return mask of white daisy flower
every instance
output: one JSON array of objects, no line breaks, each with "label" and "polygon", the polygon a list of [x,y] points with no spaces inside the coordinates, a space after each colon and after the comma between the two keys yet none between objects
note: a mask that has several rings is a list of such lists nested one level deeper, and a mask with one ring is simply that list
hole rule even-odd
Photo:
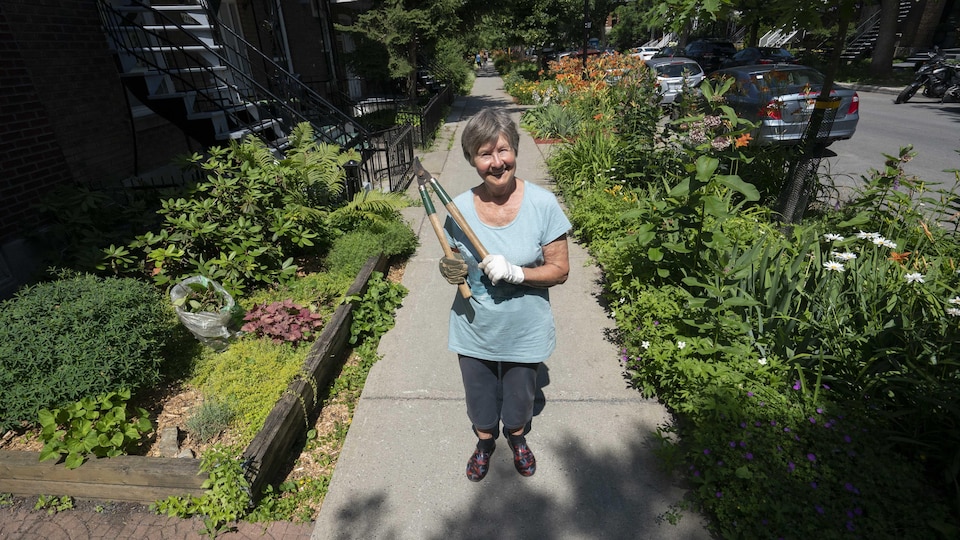
[{"label": "white daisy flower", "polygon": [[823,263],[823,267],[830,271],[843,272],[844,270],[844,265],[837,261],[830,261]]},{"label": "white daisy flower", "polygon": [[951,304],[956,305],[960,305],[960,296],[955,296],[955,297],[949,300],[948,302]]},{"label": "white daisy flower", "polygon": [[650,342],[648,341],[642,341],[641,346],[644,350],[648,350],[650,346]]},{"label": "white daisy flower", "polygon": [[920,283],[924,283],[924,276],[919,273],[909,273],[904,276],[908,284],[916,282]]},{"label": "white daisy flower", "polygon": [[677,344],[678,349],[684,349],[686,346],[686,342],[684,341],[678,341]]},{"label": "white daisy flower", "polygon": [[830,241],[843,241],[844,237],[838,234],[831,233],[827,233],[823,235],[825,240]]},{"label": "white daisy flower", "polygon": [[955,317],[960,316],[960,308],[947,308],[946,311],[947,314]]},{"label": "white daisy flower", "polygon": [[831,252],[832,257],[838,260],[843,261],[848,261],[853,260],[857,258],[857,254],[850,252]]},{"label": "white daisy flower", "polygon": [[876,238],[880,238],[881,237],[879,233],[871,233],[865,232],[861,230],[856,235],[858,239],[863,239],[872,240]]},{"label": "white daisy flower", "polygon": [[881,237],[881,238],[874,240],[874,243],[879,246],[888,248],[889,249],[896,249],[897,245],[896,243],[887,239]]},{"label": "white daisy flower", "polygon": [[759,359],[758,362],[760,365],[765,365],[767,364],[767,360],[766,357],[763,357]]}]

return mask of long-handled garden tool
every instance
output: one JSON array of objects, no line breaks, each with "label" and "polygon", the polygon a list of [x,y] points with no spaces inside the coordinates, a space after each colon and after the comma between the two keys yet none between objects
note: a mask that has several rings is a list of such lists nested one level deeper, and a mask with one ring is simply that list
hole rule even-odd
[{"label": "long-handled garden tool", "polygon": [[[450,216],[463,232],[476,250],[478,256],[481,261],[489,254],[450,197],[439,183],[437,179],[426,170],[422,165],[419,158],[414,158],[413,171],[418,180],[418,188],[426,211],[446,257],[454,257],[453,253],[447,241],[438,217],[436,215],[432,200],[427,190],[429,184],[440,199]],[[463,298],[470,298],[471,294],[469,287],[466,283],[461,283],[459,288]]]}]

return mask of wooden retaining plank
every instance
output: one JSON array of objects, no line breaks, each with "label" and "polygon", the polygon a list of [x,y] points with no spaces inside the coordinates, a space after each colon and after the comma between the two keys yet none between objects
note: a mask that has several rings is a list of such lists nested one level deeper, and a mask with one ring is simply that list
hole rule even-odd
[{"label": "wooden retaining plank", "polygon": [[72,470],[52,460],[40,463],[37,452],[15,451],[4,451],[0,456],[0,492],[23,496],[47,494],[60,496],[65,495],[80,498],[125,501],[148,503],[174,495],[194,494],[203,495],[201,485],[207,476],[199,474],[199,460],[180,458],[161,458],[138,456],[118,456],[113,458],[89,459],[80,467]]},{"label": "wooden retaining plank", "polygon": [[[271,411],[264,424],[244,453],[243,458],[252,493],[259,494],[264,486],[272,480],[288,460],[293,444],[302,439],[309,427],[305,418],[315,418],[321,405],[314,402],[314,390],[320,390],[327,386],[335,369],[346,360],[353,306],[346,304],[339,307],[310,350],[304,363],[303,372],[312,379],[312,383],[299,379],[292,382]],[[386,272],[389,260],[382,255],[368,260],[347,292],[348,296],[361,295],[365,292],[370,276],[375,272]]]},{"label": "wooden retaining plank", "polygon": [[[55,495],[97,500],[134,502],[148,504],[171,496],[202,495],[205,491],[200,487],[208,475],[199,473],[200,459],[129,456],[86,460],[78,469],[69,470],[61,463],[50,461],[40,463],[38,452],[0,450],[0,493],[9,493],[19,496]],[[334,371],[345,360],[350,332],[352,304],[340,306],[308,353],[302,371],[312,379],[313,384],[300,379],[294,380],[274,406],[264,425],[243,454],[253,493],[258,493],[280,470],[287,461],[294,444],[303,438],[308,428],[306,419],[316,417],[321,404],[314,402],[314,390],[320,390],[327,386]],[[347,295],[362,295],[373,272],[385,273],[390,259],[381,255],[368,260],[349,289]]]}]

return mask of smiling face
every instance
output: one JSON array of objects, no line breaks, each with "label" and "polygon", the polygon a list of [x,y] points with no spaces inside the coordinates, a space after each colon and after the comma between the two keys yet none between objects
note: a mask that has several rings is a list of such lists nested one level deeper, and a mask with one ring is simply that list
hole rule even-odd
[{"label": "smiling face", "polygon": [[502,194],[512,189],[515,183],[516,159],[516,154],[506,135],[501,134],[496,141],[488,142],[481,145],[473,157],[472,162],[488,190],[493,194]]}]

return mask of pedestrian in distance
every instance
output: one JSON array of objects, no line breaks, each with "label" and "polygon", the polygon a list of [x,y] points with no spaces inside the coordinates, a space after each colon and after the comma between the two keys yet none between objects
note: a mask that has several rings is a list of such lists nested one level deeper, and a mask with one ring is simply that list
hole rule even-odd
[{"label": "pedestrian in distance", "polygon": [[475,57],[475,60],[476,66],[479,70],[481,68],[483,59],[480,53],[478,52]]},{"label": "pedestrian in distance", "polygon": [[[571,225],[552,192],[516,177],[519,136],[517,125],[503,109],[487,108],[470,118],[461,134],[464,157],[474,166],[482,182],[453,200],[488,255],[479,261],[477,248],[449,216],[443,226],[454,255],[440,259],[440,272],[451,284],[468,283],[472,298],[456,297],[450,310],[448,348],[457,353],[465,392],[467,413],[478,441],[465,469],[471,482],[485,478],[501,427],[518,472],[523,476],[534,475],[537,461],[525,438],[531,426],[539,367],[555,349],[556,335],[548,288],[565,282],[569,272],[567,234]],[[498,407],[498,389],[503,397]]]}]

